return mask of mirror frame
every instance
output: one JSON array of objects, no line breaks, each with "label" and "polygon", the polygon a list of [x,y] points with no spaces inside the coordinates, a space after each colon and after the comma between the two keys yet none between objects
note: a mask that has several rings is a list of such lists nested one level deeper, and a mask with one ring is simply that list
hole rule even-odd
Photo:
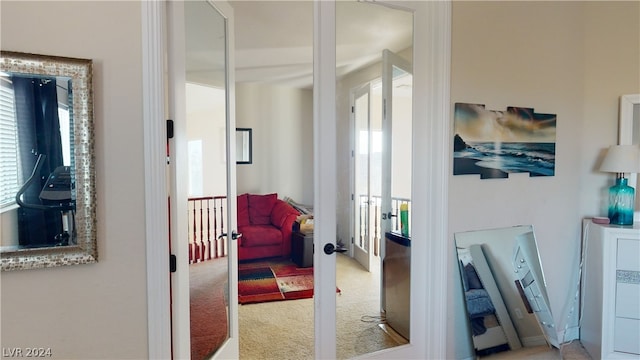
[{"label": "mirror frame", "polygon": [[248,159],[243,159],[242,156],[243,154],[240,152],[236,152],[236,164],[252,164],[252,129],[250,128],[236,128],[236,139],[238,134],[239,133],[243,133],[243,132],[248,134]]},{"label": "mirror frame", "polygon": [[0,51],[0,71],[12,73],[67,77],[71,78],[75,95],[73,103],[75,136],[74,141],[76,204],[76,215],[77,245],[9,250],[1,252],[1,271],[6,271],[53,267],[97,262],[96,205],[93,103],[92,73],[93,65],[92,60],[75,58],[41,55],[7,51]]},{"label": "mirror frame", "polygon": [[[634,121],[634,106],[640,106],[640,94],[629,94],[627,95],[622,95],[620,99],[620,111],[619,138],[619,145],[626,145],[633,144],[633,132],[640,133],[640,128],[634,128],[634,124],[640,124],[640,119]],[[629,180],[629,184],[636,189],[636,200],[634,216],[634,221],[640,221],[640,197],[638,194],[640,187],[640,177],[636,174],[630,174]]]}]

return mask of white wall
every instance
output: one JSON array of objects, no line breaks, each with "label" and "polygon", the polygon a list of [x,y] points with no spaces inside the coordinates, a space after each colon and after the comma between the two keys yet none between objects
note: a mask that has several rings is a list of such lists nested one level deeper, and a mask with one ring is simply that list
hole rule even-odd
[{"label": "white wall", "polygon": [[141,68],[141,7],[139,2],[25,2],[1,1],[1,46],[5,50],[94,59],[94,89],[95,141],[97,185],[97,229],[99,262],[94,264],[1,273],[1,347],[50,347],[55,359],[86,359],[90,358],[119,359],[141,359],[147,357],[147,321],[144,208],[144,187]]},{"label": "white wall", "polygon": [[279,198],[290,197],[300,203],[313,204],[313,130],[312,91],[263,84],[238,83],[236,87],[236,127],[252,128],[253,144],[253,164],[237,164],[237,194],[246,192],[261,194],[276,192]]},{"label": "white wall", "polygon": [[[563,329],[576,286],[581,236],[581,219],[586,216],[603,215],[601,190],[609,186],[609,177],[593,170],[601,150],[616,142],[618,101],[620,94],[640,92],[639,62],[640,44],[640,11],[638,2],[453,2],[451,101],[485,104],[488,109],[503,110],[508,106],[534,107],[537,112],[557,114],[556,161],[555,176],[531,178],[524,174],[511,175],[508,179],[479,180],[479,176],[450,176],[449,210],[450,246],[452,253],[454,232],[524,224],[533,224],[546,277],[551,306],[558,329]],[[456,358],[471,356],[461,340],[466,330],[459,323],[449,329],[449,353]],[[449,298],[459,295],[454,285],[458,273],[451,269]],[[459,308],[449,308],[449,319],[459,321]]]},{"label": "white wall", "polygon": [[226,102],[224,90],[208,86],[188,83],[186,87],[187,137],[189,142],[200,141],[200,155],[189,153],[189,182],[197,186],[190,186],[189,197],[226,195],[226,117],[225,108]]}]

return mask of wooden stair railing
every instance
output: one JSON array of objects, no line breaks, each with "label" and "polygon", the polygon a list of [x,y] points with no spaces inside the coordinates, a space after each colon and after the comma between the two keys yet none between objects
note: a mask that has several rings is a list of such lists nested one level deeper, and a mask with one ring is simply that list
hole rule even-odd
[{"label": "wooden stair railing", "polygon": [[190,264],[228,256],[228,251],[226,244],[226,238],[219,238],[220,235],[226,233],[225,224],[225,219],[227,207],[227,201],[226,196],[205,196],[188,198],[188,232],[189,262]]}]

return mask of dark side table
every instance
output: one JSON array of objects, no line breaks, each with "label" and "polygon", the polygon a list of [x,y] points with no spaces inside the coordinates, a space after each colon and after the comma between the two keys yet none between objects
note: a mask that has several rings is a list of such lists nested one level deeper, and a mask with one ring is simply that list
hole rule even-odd
[{"label": "dark side table", "polygon": [[296,263],[300,267],[309,267],[313,266],[313,233],[292,232],[292,252],[291,256],[294,263]]}]

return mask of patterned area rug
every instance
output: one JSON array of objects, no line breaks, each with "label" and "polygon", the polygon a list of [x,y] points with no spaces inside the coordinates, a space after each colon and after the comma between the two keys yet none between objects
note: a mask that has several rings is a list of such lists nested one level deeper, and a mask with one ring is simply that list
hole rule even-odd
[{"label": "patterned area rug", "polygon": [[240,263],[238,270],[239,277],[238,282],[238,300],[240,304],[244,304],[297,299],[309,298],[313,297],[313,267],[303,268],[297,267],[297,265],[290,261],[276,259],[276,260],[265,260],[254,262]]}]

